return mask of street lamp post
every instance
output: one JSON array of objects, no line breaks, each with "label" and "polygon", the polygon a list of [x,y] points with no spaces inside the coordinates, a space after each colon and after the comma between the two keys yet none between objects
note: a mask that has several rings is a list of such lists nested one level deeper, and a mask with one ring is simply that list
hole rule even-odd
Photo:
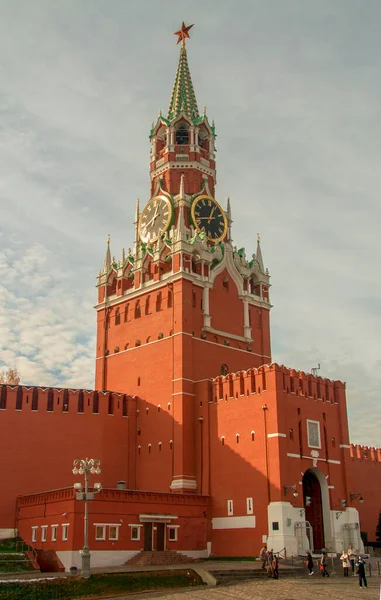
[{"label": "street lamp post", "polygon": [[76,499],[85,501],[84,522],[84,545],[82,551],[82,577],[86,579],[90,578],[90,559],[91,555],[89,550],[88,537],[88,501],[94,499],[95,493],[99,493],[101,491],[102,487],[100,483],[95,483],[92,490],[89,492],[89,474],[95,475],[101,473],[100,462],[98,459],[77,459],[73,461],[73,467],[72,471],[74,475],[85,475],[85,482],[84,491],[81,483],[75,483],[74,488],[76,491]]}]

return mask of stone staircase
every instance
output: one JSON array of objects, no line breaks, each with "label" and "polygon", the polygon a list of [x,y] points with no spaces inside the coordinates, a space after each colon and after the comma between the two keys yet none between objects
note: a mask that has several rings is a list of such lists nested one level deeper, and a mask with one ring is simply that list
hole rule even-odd
[{"label": "stone staircase", "polygon": [[177,552],[175,551],[142,551],[127,561],[125,564],[137,566],[156,565],[163,565],[186,564],[195,562],[193,558]]}]

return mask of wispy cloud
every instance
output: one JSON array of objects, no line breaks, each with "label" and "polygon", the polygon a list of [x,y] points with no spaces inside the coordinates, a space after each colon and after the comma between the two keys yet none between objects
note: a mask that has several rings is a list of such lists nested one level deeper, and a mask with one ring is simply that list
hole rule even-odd
[{"label": "wispy cloud", "polygon": [[0,296],[0,364],[17,364],[26,383],[92,386],[94,369],[95,303],[95,275],[102,262],[106,234],[111,233],[114,253],[133,244],[132,222],[135,199],[148,200],[148,130],[159,109],[167,107],[178,56],[173,33],[181,21],[195,22],[189,47],[189,62],[200,108],[205,104],[217,127],[218,197],[223,203],[229,194],[232,200],[235,243],[253,252],[256,231],[262,232],[264,258],[272,277],[273,359],[307,371],[320,362],[322,375],[346,380],[352,441],[380,444],[379,392],[380,388],[381,286],[377,263],[381,252],[379,225],[381,220],[379,160],[380,152],[380,4],[377,0],[311,3],[304,0],[219,2],[196,0],[185,7],[166,0],[160,3],[89,0],[55,3],[45,0],[10,2],[1,1],[0,44]]}]

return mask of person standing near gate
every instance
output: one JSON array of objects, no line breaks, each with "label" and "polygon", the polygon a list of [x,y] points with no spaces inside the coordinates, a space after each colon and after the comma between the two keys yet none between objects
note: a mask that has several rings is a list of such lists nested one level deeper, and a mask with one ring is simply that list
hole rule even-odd
[{"label": "person standing near gate", "polygon": [[348,554],[344,549],[340,558],[340,559],[342,562],[342,564],[344,572],[344,577],[348,577],[349,575],[349,571],[350,563],[349,559]]},{"label": "person standing near gate", "polygon": [[262,566],[261,568],[265,570],[267,565],[267,545],[265,544],[261,550],[259,556],[259,560],[262,561]]},{"label": "person standing near gate", "polygon": [[364,587],[367,588],[367,581],[365,571],[365,563],[361,556],[359,556],[357,563],[356,563],[358,571],[359,585],[360,588]]},{"label": "person standing near gate", "polygon": [[351,567],[352,572],[352,576],[355,576],[355,557],[356,559],[355,551],[352,545],[350,545],[347,552]]}]

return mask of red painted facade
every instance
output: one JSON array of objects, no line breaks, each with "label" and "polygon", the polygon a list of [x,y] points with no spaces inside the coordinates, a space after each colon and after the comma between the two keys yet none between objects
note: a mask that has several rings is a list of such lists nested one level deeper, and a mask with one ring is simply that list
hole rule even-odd
[{"label": "red painted facade", "polygon": [[[374,538],[381,491],[381,450],[349,445],[345,384],[285,368],[271,362],[269,274],[264,267],[259,239],[253,260],[247,260],[245,250],[232,246],[230,201],[226,210],[226,232],[221,244],[207,239],[191,219],[192,204],[200,193],[215,198],[214,126],[194,108],[194,99],[172,102],[168,119],[161,116],[151,131],[151,196],[161,195],[171,202],[174,217],[168,230],[150,243],[142,243],[139,206],[136,211],[134,249],[118,261],[111,257],[109,242],[103,267],[98,276],[96,370],[95,391],[1,387],[0,422],[2,429],[0,464],[8,479],[0,504],[0,530],[10,530],[15,524],[15,496],[24,495],[17,503],[16,525],[29,542],[31,528],[64,523],[57,517],[70,514],[71,538],[52,542],[48,548],[76,552],[82,545],[82,508],[70,490],[42,493],[38,492],[73,485],[72,460],[90,455],[101,460],[103,492],[91,503],[91,523],[140,522],[145,513],[171,514],[178,519],[178,537],[171,542],[174,549],[224,556],[257,554],[266,536],[274,549],[297,553],[309,546],[339,551],[351,540],[360,550],[359,523],[370,539]],[[119,527],[119,540],[90,540],[90,548],[130,552],[142,549],[126,527]],[[114,490],[119,479],[127,482],[128,491]],[[172,106],[184,106],[177,115]],[[180,63],[187,61],[182,49]]]}]

